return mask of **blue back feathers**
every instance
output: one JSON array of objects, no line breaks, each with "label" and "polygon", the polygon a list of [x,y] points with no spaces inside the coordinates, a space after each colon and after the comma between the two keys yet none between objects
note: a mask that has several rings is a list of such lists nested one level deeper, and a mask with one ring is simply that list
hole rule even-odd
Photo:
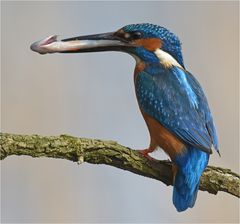
[{"label": "blue back feathers", "polygon": [[142,110],[162,124],[166,128],[187,144],[198,148],[211,154],[212,143],[218,150],[218,142],[215,129],[212,118],[206,98],[200,86],[195,78],[176,66],[171,69],[164,69],[159,65],[153,65],[148,67],[141,73],[137,76],[136,83],[136,91],[139,103]]},{"label": "blue back feathers", "polygon": [[158,38],[162,40],[163,44],[162,49],[167,52],[175,58],[182,67],[184,67],[184,64],[181,49],[181,43],[179,39],[176,35],[165,28],[160,26],[147,23],[144,23],[140,24],[131,24],[126,26],[122,28],[125,32],[131,32],[138,31],[142,33],[143,34],[143,38]]}]

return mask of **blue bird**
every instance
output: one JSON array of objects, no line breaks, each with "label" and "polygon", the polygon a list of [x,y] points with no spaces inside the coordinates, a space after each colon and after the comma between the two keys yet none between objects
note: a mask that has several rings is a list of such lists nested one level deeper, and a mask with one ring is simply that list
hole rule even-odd
[{"label": "blue bird", "polygon": [[108,51],[120,51],[128,53],[134,57],[136,61],[134,76],[135,89],[139,107],[148,127],[151,139],[149,148],[141,151],[144,156],[149,157],[148,153],[153,152],[159,146],[168,154],[173,164],[173,173],[174,179],[173,186],[173,203],[179,212],[183,211],[194,206],[196,199],[199,186],[200,178],[208,163],[213,147],[219,154],[219,146],[216,131],[213,120],[206,97],[199,83],[190,72],[186,70],[183,60],[180,41],[178,37],[167,29],[157,25],[145,23],[141,24],[133,24],[125,26],[115,32],[69,38],[57,42],[57,36],[51,36],[43,40],[36,42],[31,45],[31,49],[42,54],[59,52],[64,53],[74,53]]}]

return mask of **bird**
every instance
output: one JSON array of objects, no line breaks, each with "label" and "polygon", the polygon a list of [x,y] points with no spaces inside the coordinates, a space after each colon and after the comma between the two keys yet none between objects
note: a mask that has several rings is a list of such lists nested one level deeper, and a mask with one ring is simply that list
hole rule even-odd
[{"label": "bird", "polygon": [[151,158],[150,153],[160,148],[168,155],[172,162],[173,172],[173,192],[172,201],[177,211],[181,212],[194,206],[197,196],[201,176],[203,172],[208,164],[210,155],[214,148],[219,154],[219,144],[216,129],[207,99],[201,86],[197,80],[186,68],[183,59],[182,48],[180,40],[176,35],[167,28],[149,23],[141,23],[127,25],[114,32],[75,37],[64,39],[58,41],[56,35],[50,36],[42,40],[35,42],[31,45],[31,49],[41,54],[54,53],[76,53],[110,51],[118,51],[128,53],[136,60],[136,64],[134,72],[134,79],[135,91],[139,108],[149,131],[150,139],[149,147],[139,151],[144,157]]}]

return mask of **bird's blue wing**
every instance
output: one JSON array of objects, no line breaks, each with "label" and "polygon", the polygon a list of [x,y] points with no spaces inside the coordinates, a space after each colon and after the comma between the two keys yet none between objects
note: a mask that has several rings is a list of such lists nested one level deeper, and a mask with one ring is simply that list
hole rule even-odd
[{"label": "bird's blue wing", "polygon": [[217,135],[215,126],[213,120],[212,115],[209,108],[206,97],[199,83],[193,75],[189,73],[187,73],[186,77],[193,90],[196,94],[198,99],[199,109],[201,115],[203,120],[206,122],[206,126],[209,133],[210,134],[213,145],[216,150],[219,151],[219,147]]},{"label": "bird's blue wing", "polygon": [[186,143],[197,147],[209,153],[211,153],[212,144],[218,149],[217,137],[210,110],[205,96],[199,84],[193,76],[180,68],[176,67],[167,70],[157,66],[149,66],[136,77],[136,93],[141,109],[146,113],[158,121],[171,132],[174,134]]}]

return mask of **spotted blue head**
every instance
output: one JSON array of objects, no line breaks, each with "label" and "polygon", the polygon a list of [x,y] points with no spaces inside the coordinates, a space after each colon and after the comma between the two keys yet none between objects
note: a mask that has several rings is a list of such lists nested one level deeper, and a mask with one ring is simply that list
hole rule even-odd
[{"label": "spotted blue head", "polygon": [[125,26],[115,32],[76,37],[65,39],[61,41],[57,41],[56,36],[51,36],[45,39],[32,44],[31,49],[42,54],[59,52],[64,53],[78,53],[85,52],[108,51],[119,51],[126,52],[134,56],[137,60],[141,60],[149,63],[158,62],[162,63],[166,67],[174,65],[184,67],[184,65],[181,50],[181,44],[177,36],[164,27],[147,23],[140,24],[133,24]]}]

